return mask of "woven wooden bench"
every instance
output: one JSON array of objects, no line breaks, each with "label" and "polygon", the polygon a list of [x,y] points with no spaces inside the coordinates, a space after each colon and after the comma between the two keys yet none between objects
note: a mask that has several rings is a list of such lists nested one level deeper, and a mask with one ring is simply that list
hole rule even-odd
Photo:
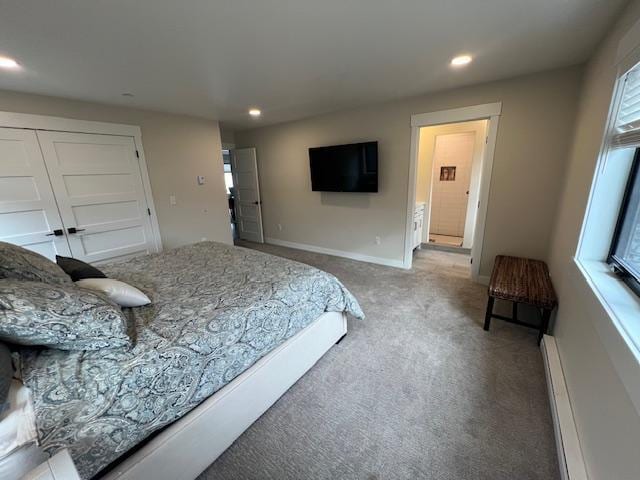
[{"label": "woven wooden bench", "polygon": [[[547,266],[544,262],[537,260],[501,255],[496,257],[488,291],[489,296],[484,325],[484,330],[489,330],[491,318],[496,318],[539,330],[538,344],[547,331],[551,313],[557,305],[557,298],[549,274]],[[518,319],[518,303],[533,305],[541,311],[541,321],[539,325],[529,324]],[[493,313],[495,298],[513,302],[513,309],[512,318]]]}]

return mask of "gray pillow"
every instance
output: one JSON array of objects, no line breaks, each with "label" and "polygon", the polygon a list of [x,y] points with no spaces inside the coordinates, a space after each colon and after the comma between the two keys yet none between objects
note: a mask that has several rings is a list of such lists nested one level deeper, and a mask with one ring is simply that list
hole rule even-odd
[{"label": "gray pillow", "polygon": [[101,278],[107,278],[105,274],[97,268],[91,265],[74,258],[56,255],[56,263],[71,279],[74,282],[84,279]]},{"label": "gray pillow", "polygon": [[119,307],[97,293],[71,285],[54,285],[49,283],[0,279],[0,339],[13,343],[25,345],[43,345],[65,350],[95,350],[103,348],[114,348],[131,346],[131,341],[127,334],[127,320]]},{"label": "gray pillow", "polygon": [[9,400],[8,396],[13,376],[13,366],[11,352],[5,344],[0,343],[0,414],[9,408]]},{"label": "gray pillow", "polygon": [[72,282],[69,276],[54,262],[39,254],[16,245],[4,242],[0,242],[0,279],[11,279],[37,281],[58,284],[71,284]]}]

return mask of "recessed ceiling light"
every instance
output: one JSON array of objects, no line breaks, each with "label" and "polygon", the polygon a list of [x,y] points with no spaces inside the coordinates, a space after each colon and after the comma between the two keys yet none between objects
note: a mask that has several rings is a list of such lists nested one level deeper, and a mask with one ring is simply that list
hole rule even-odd
[{"label": "recessed ceiling light", "polygon": [[253,108],[248,111],[249,115],[253,117],[258,117],[261,115],[261,111],[260,110],[256,108]]},{"label": "recessed ceiling light", "polygon": [[462,66],[467,65],[472,62],[472,57],[469,55],[463,55],[455,57],[451,60],[451,65],[454,66]]},{"label": "recessed ceiling light", "polygon": [[0,56],[0,68],[14,69],[19,68],[19,65],[14,59],[7,57]]}]

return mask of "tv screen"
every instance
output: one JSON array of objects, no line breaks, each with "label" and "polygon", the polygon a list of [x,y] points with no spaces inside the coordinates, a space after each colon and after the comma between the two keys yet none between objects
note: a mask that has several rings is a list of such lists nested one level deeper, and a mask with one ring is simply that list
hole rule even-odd
[{"label": "tv screen", "polygon": [[378,159],[377,142],[362,143],[334,146],[309,148],[312,190],[328,192],[378,192]]}]

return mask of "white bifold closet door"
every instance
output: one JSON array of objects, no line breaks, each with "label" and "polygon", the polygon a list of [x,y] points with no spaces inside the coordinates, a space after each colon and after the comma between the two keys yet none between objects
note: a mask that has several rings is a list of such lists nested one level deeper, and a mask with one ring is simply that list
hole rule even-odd
[{"label": "white bifold closet door", "polygon": [[37,252],[51,259],[55,259],[56,254],[66,256],[71,254],[50,182],[47,173],[35,131],[9,128],[0,128],[0,240],[16,244]]},{"label": "white bifold closet door", "polygon": [[89,262],[97,262],[119,257],[154,252],[154,238],[134,141],[132,137],[109,135],[41,131],[37,131],[37,135],[71,252],[73,257]]}]

